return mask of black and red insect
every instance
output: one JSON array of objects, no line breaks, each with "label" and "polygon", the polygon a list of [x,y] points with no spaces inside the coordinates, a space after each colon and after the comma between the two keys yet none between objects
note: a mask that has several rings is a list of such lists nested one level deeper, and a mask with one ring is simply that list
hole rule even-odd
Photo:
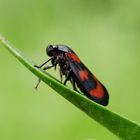
[{"label": "black and red insect", "polygon": [[[73,87],[74,90],[78,91],[77,88],[77,87],[90,99],[100,104],[105,106],[107,105],[109,100],[109,96],[107,91],[104,85],[95,77],[81,61],[72,49],[65,45],[48,45],[46,49],[46,54],[51,58],[44,63],[39,66],[34,65],[36,66],[34,67],[41,68],[50,61],[51,61],[51,64],[43,68],[43,70],[46,70],[53,67],[56,69],[56,67],[58,64],[60,68],[60,72],[61,82],[64,75],[65,77],[64,85],[66,85],[67,81],[69,81],[72,83]],[[37,88],[40,82],[40,78],[39,81],[35,88]]]}]

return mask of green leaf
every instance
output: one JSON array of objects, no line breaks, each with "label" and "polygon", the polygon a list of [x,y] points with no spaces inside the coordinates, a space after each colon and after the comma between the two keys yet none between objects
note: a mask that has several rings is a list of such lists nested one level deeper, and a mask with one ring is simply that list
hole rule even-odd
[{"label": "green leaf", "polygon": [[139,140],[140,138],[140,126],[139,124],[132,121],[113,112],[112,112],[104,107],[99,105],[82,95],[67,87],[62,84],[52,76],[46,72],[43,71],[34,67],[35,63],[32,61],[19,50],[14,46],[7,40],[2,36],[0,36],[0,42],[24,65],[33,73],[57,92],[58,93],[69,101],[84,112],[93,119],[99,123],[117,136],[121,138],[121,139],[130,140]]}]

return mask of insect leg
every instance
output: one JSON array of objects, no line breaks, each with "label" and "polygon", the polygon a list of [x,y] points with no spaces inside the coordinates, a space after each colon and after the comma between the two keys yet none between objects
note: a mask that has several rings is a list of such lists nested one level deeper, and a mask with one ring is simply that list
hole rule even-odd
[{"label": "insect leg", "polygon": [[45,67],[44,66],[43,70],[46,70],[51,68],[55,66],[53,65],[49,65]]},{"label": "insect leg", "polygon": [[36,84],[35,89],[37,90],[38,87],[41,81],[42,80],[38,79],[38,83]]},{"label": "insect leg", "polygon": [[71,77],[71,82],[74,90],[78,92],[80,91],[77,90],[76,83],[74,76]]},{"label": "insect leg", "polygon": [[[55,65],[49,65],[45,67],[44,66],[43,70],[46,70],[51,68]],[[35,89],[37,89],[41,81],[41,79],[39,79],[37,85],[36,84]]]},{"label": "insect leg", "polygon": [[34,67],[39,68],[43,67],[43,66],[49,62],[49,61],[53,59],[51,58],[39,66],[35,65],[34,66]]},{"label": "insect leg", "polygon": [[63,74],[61,69],[59,70],[60,74],[60,79],[62,83],[63,80]]},{"label": "insect leg", "polygon": [[64,85],[66,85],[67,81],[71,79],[72,73],[71,75],[71,71],[70,71],[67,76],[64,82]]}]

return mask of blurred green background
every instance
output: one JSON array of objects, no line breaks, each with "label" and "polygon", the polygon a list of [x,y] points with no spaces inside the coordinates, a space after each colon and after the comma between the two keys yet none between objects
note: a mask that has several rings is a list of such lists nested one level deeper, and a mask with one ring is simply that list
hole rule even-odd
[{"label": "blurred green background", "polygon": [[[69,45],[78,55],[81,59],[89,68],[106,86],[110,94],[110,102],[107,108],[114,112],[116,112],[140,123],[140,87],[139,89],[140,81],[140,28],[140,1],[136,0],[131,1],[123,0],[67,0],[23,0],[0,0],[0,32],[4,35],[17,47],[21,50],[38,64],[43,62],[49,58],[45,55],[46,44],[60,43]],[[113,140],[119,139],[90,118],[43,83],[42,82],[37,92],[34,88],[37,82],[37,78],[21,64],[1,45],[0,46],[0,102],[0,139],[3,140],[83,140],[102,140],[104,139]],[[50,72],[59,79],[58,71],[50,70]]]}]

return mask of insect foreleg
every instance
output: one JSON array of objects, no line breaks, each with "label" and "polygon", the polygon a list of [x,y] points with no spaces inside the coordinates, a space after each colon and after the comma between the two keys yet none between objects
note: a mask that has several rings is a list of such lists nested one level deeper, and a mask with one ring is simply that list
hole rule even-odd
[{"label": "insect foreleg", "polygon": [[[52,65],[49,65],[43,68],[43,70],[46,70],[51,68],[55,66],[51,64]],[[41,81],[41,79],[39,79],[37,85],[36,84],[35,89],[37,89]],[[45,64],[44,62],[41,66],[42,68],[43,64],[44,64],[44,65],[48,62],[51,60],[47,61],[46,62]],[[36,66],[35,65],[35,67],[36,67]],[[37,66],[37,68],[38,68],[38,67]],[[40,67],[39,66],[39,68],[40,68]]]},{"label": "insect foreleg", "polygon": [[46,64],[51,60],[53,59],[51,57],[50,59],[46,61],[42,64],[40,66],[34,65],[36,68],[40,68],[44,66]]}]

